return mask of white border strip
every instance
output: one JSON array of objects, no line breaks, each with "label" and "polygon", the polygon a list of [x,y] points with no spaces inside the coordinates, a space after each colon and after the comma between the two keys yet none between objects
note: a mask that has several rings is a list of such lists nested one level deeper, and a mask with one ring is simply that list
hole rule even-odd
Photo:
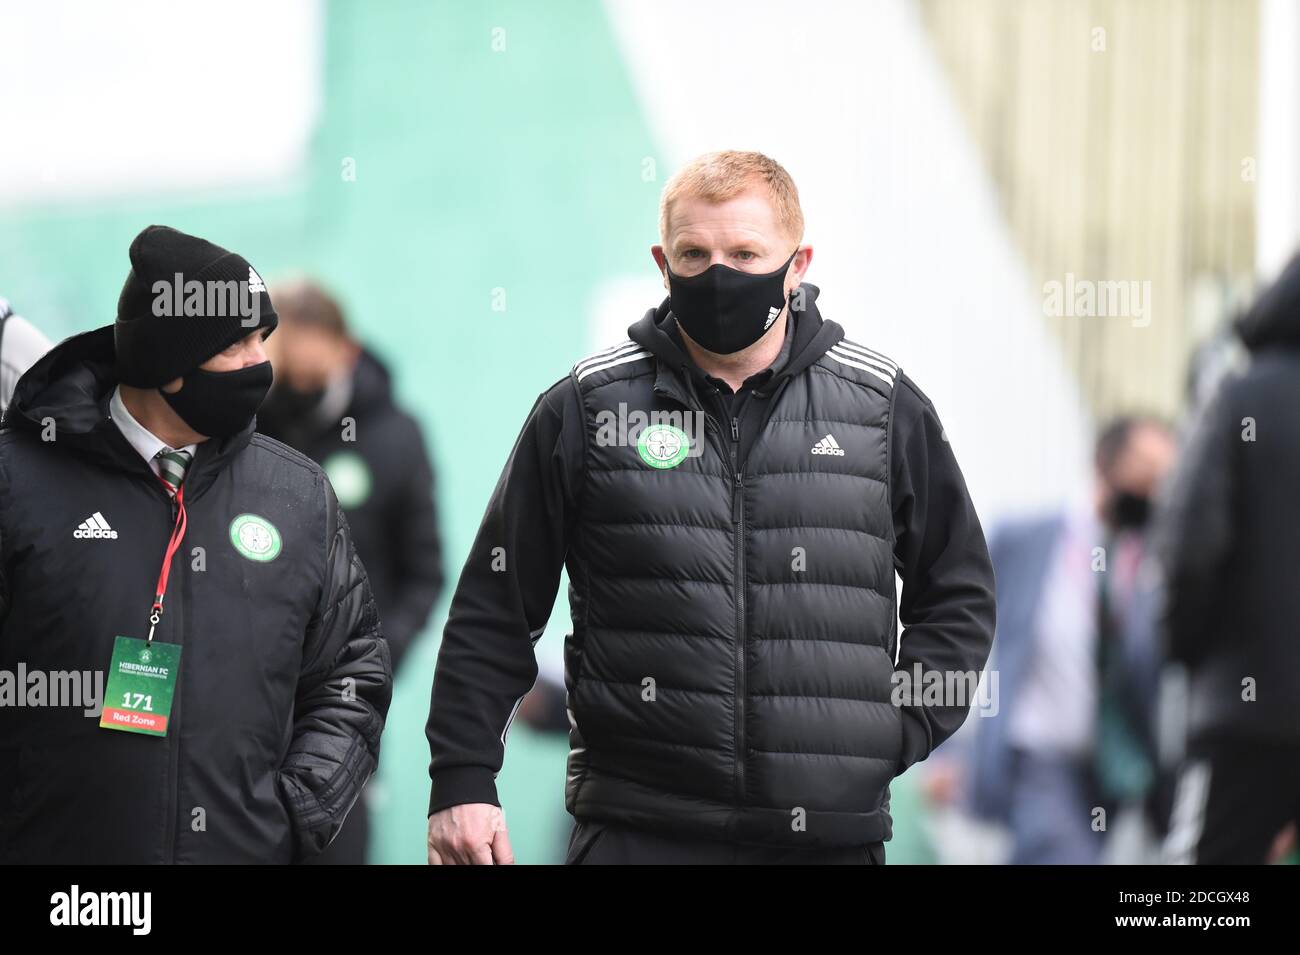
[{"label": "white border strip", "polygon": [[575,363],[574,370],[581,371],[586,366],[600,362],[621,353],[625,353],[629,350],[639,348],[637,344],[629,339],[619,344],[588,356]]},{"label": "white border strip", "polygon": [[855,360],[843,354],[837,354],[834,347],[826,352],[827,356],[841,363],[866,371],[892,386],[894,382],[892,376],[878,368],[873,367]]},{"label": "white border strip", "polygon": [[873,359],[880,363],[889,367],[896,372],[898,369],[898,365],[886,356],[874,350],[852,342],[846,339],[841,339],[837,344],[838,347],[842,347],[845,351],[859,353],[868,358]]},{"label": "white border strip", "polygon": [[648,351],[641,350],[634,353],[624,355],[609,361],[593,366],[588,367],[577,374],[579,382],[585,377],[595,372],[626,363],[642,359],[652,357]]}]

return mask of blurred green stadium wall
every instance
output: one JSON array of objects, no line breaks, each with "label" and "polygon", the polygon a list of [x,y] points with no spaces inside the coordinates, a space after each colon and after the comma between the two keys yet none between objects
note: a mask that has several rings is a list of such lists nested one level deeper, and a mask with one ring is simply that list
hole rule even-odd
[{"label": "blurred green stadium wall", "polygon": [[[392,367],[400,396],[424,423],[436,457],[449,589],[454,584],[504,460],[534,398],[594,347],[587,330],[595,292],[601,281],[648,270],[647,248],[656,238],[658,193],[668,172],[646,124],[601,5],[593,0],[546,3],[401,1],[373,4],[336,0],[324,6],[323,111],[302,168],[285,181],[211,189],[133,192],[129,197],[65,198],[0,206],[0,292],[54,339],[112,322],[132,236],[149,223],[165,223],[239,250],[270,278],[301,270],[318,276],[342,298],[355,329]],[[399,678],[386,730],[380,776],[372,789],[379,808],[373,862],[422,863],[428,791],[428,753],[423,731],[435,658],[449,592]],[[557,861],[568,830],[563,805],[565,740],[542,737],[516,722],[499,784],[517,858],[526,863]],[[898,823],[889,861],[925,859],[906,780],[894,796]],[[230,127],[144,114],[140,128],[160,136],[193,138],[186,148],[202,152],[206,135],[231,135]],[[568,627],[565,585],[539,652],[555,653]],[[659,172],[647,178],[647,158]]]},{"label": "blurred green stadium wall", "polygon": [[[55,339],[110,322],[125,273],[129,241],[145,224],[166,223],[237,249],[269,277],[301,269],[319,276],[343,297],[356,330],[392,365],[400,395],[425,424],[436,457],[449,582],[454,584],[503,461],[533,400],[587,349],[588,297],[601,278],[639,268],[654,237],[659,183],[642,181],[642,158],[655,155],[597,3],[331,2],[325,10],[324,112],[304,169],[292,182],[229,190],[0,208],[0,292]],[[447,597],[400,676],[384,740],[375,862],[422,862],[428,786],[424,725],[437,643]],[[517,856],[524,862],[549,861],[562,834],[565,744],[512,727],[509,759],[499,781]],[[213,131],[198,125],[158,129],[160,135],[192,135],[196,151]],[[561,641],[567,624],[562,603],[544,641]]]}]

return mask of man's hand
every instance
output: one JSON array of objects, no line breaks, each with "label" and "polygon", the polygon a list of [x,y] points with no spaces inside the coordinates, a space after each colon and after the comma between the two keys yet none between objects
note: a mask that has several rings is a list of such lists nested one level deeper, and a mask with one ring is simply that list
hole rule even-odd
[{"label": "man's hand", "polygon": [[464,804],[449,807],[430,816],[427,843],[429,865],[455,864],[502,865],[515,863],[502,811],[499,807],[488,804]]}]

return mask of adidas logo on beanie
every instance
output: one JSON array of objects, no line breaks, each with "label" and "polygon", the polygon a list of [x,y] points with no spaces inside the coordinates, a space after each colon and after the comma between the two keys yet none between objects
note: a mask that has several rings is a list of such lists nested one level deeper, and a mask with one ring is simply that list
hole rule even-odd
[{"label": "adidas logo on beanie", "polygon": [[[120,294],[114,331],[117,381],[139,387],[157,387],[183,375],[260,327],[274,329],[279,322],[261,277],[243,257],[202,239],[165,226],[151,225],[136,236],[128,252],[132,267]],[[248,313],[225,307],[225,294],[212,295],[212,291],[252,296]],[[210,293],[191,297],[183,292],[197,282]]]}]

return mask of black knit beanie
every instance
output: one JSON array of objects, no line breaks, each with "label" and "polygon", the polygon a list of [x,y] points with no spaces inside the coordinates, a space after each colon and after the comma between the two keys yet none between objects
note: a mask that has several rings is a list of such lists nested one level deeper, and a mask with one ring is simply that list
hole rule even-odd
[{"label": "black knit beanie", "polygon": [[261,278],[243,257],[206,241],[165,226],[151,225],[135,237],[128,251],[132,267],[119,298],[115,327],[116,373],[118,382],[144,388],[157,387],[187,373],[258,328],[274,329],[279,322]]}]

